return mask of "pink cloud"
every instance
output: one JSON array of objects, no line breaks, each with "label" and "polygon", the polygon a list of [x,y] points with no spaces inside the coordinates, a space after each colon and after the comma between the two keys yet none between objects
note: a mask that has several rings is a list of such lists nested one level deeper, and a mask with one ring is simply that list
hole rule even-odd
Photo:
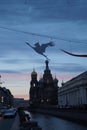
[{"label": "pink cloud", "polygon": [[[2,79],[2,80],[6,82],[1,85],[5,87],[8,89],[10,89],[11,93],[15,96],[13,97],[20,98],[29,99],[29,90],[30,86],[31,74],[30,73],[28,74],[29,73],[22,74],[24,73],[20,74],[15,74],[1,73]],[[71,79],[76,76],[78,75],[74,73],[66,73],[62,74],[60,73],[56,75],[56,76],[59,81],[59,86],[61,86],[62,79],[64,82],[65,82]],[[38,74],[38,80],[39,78],[40,76],[41,78],[41,74]],[[53,76],[54,77],[55,77],[54,73]]]},{"label": "pink cloud", "polygon": [[15,98],[24,98],[25,100],[29,100],[29,95],[26,95],[21,94],[17,95],[14,95]]},{"label": "pink cloud", "polygon": [[[80,74],[78,73],[79,74],[75,73],[66,73],[62,74],[57,74],[56,77],[57,78],[59,82],[59,86],[61,86],[62,81],[65,82],[69,81],[70,80]],[[52,76],[55,77],[55,76],[56,75]]]}]

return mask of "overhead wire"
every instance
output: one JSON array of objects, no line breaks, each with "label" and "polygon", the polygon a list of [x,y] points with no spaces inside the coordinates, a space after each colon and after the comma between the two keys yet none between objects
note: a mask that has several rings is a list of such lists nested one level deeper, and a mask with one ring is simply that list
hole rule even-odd
[{"label": "overhead wire", "polygon": [[81,40],[69,39],[55,36],[47,35],[36,33],[29,32],[21,30],[11,28],[5,27],[0,26],[1,29],[3,29],[16,32],[22,33],[34,36],[43,37],[53,39],[59,40],[67,42],[80,43],[82,43],[87,44],[87,42],[85,42]]}]

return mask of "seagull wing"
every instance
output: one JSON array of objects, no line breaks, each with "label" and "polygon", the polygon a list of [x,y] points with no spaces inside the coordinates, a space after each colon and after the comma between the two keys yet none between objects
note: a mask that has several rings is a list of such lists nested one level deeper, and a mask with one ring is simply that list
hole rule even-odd
[{"label": "seagull wing", "polygon": [[59,50],[64,51],[62,52],[66,53],[72,56],[81,57],[87,57],[87,54],[77,54],[71,53],[62,49]]},{"label": "seagull wing", "polygon": [[25,42],[27,45],[34,49],[28,42]]},{"label": "seagull wing", "polygon": [[46,49],[46,48],[50,46],[54,46],[55,45],[51,42],[45,44],[41,44],[41,48],[44,53]]}]

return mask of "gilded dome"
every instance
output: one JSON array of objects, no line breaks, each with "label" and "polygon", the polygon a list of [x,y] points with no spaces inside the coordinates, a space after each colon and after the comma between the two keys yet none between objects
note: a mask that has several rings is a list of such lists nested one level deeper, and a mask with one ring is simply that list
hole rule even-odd
[{"label": "gilded dome", "polygon": [[33,73],[32,71],[31,75],[37,75],[37,74],[33,68]]}]

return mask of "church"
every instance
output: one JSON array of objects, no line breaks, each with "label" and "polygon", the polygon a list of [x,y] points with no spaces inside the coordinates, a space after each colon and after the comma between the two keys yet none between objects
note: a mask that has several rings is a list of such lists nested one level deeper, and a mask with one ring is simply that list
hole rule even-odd
[{"label": "church", "polygon": [[41,78],[40,79],[38,82],[37,78],[37,74],[34,69],[33,72],[31,74],[30,88],[29,92],[30,98],[29,103],[32,105],[37,105],[35,106],[40,105],[58,105],[58,81],[56,77],[54,79],[52,76],[51,72],[49,68],[49,62],[47,59],[45,62],[46,67],[44,71],[43,77]]}]

